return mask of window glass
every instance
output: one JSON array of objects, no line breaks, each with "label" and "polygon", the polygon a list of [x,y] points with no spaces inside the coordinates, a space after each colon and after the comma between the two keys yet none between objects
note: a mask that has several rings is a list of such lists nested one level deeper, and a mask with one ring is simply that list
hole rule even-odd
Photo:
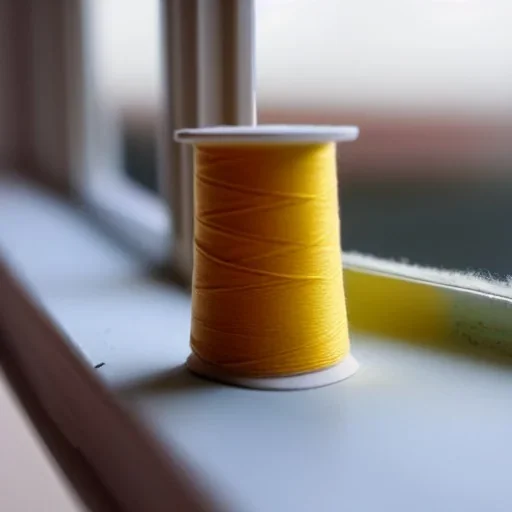
[{"label": "window glass", "polygon": [[323,0],[273,0],[255,2],[258,10],[257,39],[258,102],[259,122],[304,122],[360,125],[361,135],[357,142],[340,146],[339,156],[344,249],[364,252],[387,258],[406,259],[414,263],[465,270],[470,269],[500,277],[512,273],[512,244],[508,242],[506,222],[512,216],[512,65],[512,37],[509,28],[512,4],[505,0]]},{"label": "window glass", "polygon": [[97,132],[97,146],[102,154],[101,172],[118,172],[133,182],[151,191],[157,191],[156,157],[157,113],[161,104],[162,84],[160,0],[92,0],[90,17],[93,83],[95,103],[95,128]]}]

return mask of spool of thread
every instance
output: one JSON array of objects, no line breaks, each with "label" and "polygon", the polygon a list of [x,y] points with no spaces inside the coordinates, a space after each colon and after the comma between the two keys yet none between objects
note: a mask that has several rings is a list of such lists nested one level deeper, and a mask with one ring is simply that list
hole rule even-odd
[{"label": "spool of thread", "polygon": [[195,153],[195,238],[192,298],[191,355],[186,363],[193,372],[212,379],[241,386],[265,389],[298,389],[322,386],[342,380],[353,374],[358,366],[350,351],[344,292],[340,238],[336,160],[336,142],[353,141],[359,136],[357,127],[291,126],[261,125],[242,127],[221,127],[181,130],[176,133],[177,141],[193,144]]}]

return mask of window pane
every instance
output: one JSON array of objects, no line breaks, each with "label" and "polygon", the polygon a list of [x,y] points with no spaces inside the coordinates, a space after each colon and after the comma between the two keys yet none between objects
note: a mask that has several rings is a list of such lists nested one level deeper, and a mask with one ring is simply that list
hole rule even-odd
[{"label": "window pane", "polygon": [[161,103],[161,85],[162,81],[161,56],[160,0],[93,0],[91,11],[92,57],[95,93],[97,128],[100,132],[98,142],[104,156],[104,168],[112,167],[134,182],[152,191],[157,191],[156,156],[156,114]]},{"label": "window pane", "polygon": [[341,0],[268,0],[256,2],[258,11],[257,40],[258,100],[260,122],[310,122],[360,125],[360,141],[340,147],[340,161],[344,248],[439,267],[477,270],[503,277],[512,272],[512,248],[505,226],[512,213],[512,70],[512,38],[509,27],[512,4],[505,0]]}]

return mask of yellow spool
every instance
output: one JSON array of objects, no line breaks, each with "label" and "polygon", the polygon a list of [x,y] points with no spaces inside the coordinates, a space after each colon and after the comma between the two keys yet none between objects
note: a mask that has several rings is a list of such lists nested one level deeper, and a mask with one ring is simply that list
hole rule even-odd
[{"label": "yellow spool", "polygon": [[344,379],[357,371],[357,363],[350,354],[343,284],[337,195],[336,142],[355,140],[358,134],[357,127],[288,126],[260,126],[251,127],[222,127],[182,130],[177,133],[177,141],[195,144],[195,239],[191,343],[192,353],[188,361],[189,368],[200,375],[237,385],[267,389],[296,389],[322,386]]}]

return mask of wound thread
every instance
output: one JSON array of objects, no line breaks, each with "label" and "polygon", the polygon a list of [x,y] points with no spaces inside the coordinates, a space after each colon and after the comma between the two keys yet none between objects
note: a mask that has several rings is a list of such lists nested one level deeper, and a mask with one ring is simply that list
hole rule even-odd
[{"label": "wound thread", "polygon": [[289,376],[328,368],[341,361],[349,352],[349,344],[342,270],[336,163],[336,147],[334,143],[241,143],[235,144],[200,144],[195,147],[195,253],[192,299],[191,349],[199,359],[228,373],[249,377]]}]

